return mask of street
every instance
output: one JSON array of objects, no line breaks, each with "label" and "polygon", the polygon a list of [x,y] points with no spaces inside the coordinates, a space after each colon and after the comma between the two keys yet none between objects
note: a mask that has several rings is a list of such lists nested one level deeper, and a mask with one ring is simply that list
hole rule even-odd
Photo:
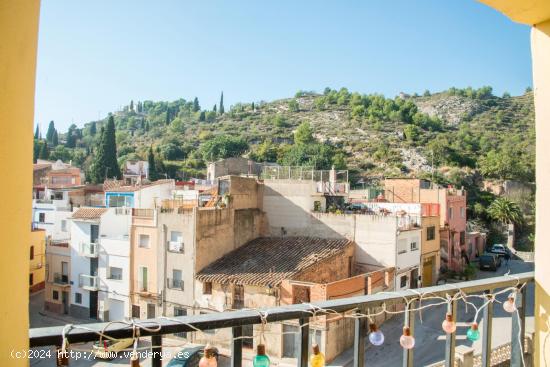
[{"label": "street", "polygon": [[[425,366],[445,359],[445,350],[446,336],[441,327],[446,311],[446,305],[432,307],[422,312],[422,322],[418,313],[416,314],[414,335],[416,342],[414,349],[414,366]],[[399,343],[399,339],[402,333],[403,323],[403,315],[397,315],[393,318],[385,322],[380,328],[386,337],[383,346],[374,346],[367,341],[366,354],[366,365],[371,366],[402,366],[403,350]],[[495,302],[494,307],[492,343],[493,348],[511,341],[511,315],[503,310],[501,304]],[[466,339],[466,333],[475,315],[474,307],[468,307],[468,313],[463,302],[459,302],[458,309],[456,345],[465,345],[475,348],[475,354],[481,353],[482,338],[473,343]],[[533,313],[534,295],[533,283],[527,287],[526,332],[532,331],[534,327]],[[348,367],[353,365],[353,347],[344,352],[331,362],[329,366],[343,366]],[[533,263],[527,263],[520,260],[511,260],[510,265],[510,274],[533,271]],[[507,265],[502,265],[496,272],[484,271],[478,271],[476,278],[480,279],[504,275],[508,270]],[[482,330],[484,321],[481,312],[478,318],[479,330]],[[507,294],[496,298],[500,301],[507,299]],[[482,302],[474,301],[478,307]]]}]

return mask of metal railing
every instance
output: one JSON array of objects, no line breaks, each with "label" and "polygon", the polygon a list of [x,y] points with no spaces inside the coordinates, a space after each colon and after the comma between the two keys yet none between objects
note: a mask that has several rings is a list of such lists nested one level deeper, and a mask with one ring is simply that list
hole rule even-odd
[{"label": "metal railing", "polygon": [[79,274],[79,287],[88,290],[95,291],[99,289],[98,285],[99,281],[98,280],[98,276],[89,275],[85,274]]},{"label": "metal railing", "polygon": [[[534,281],[534,272],[510,275],[445,285],[387,293],[381,293],[333,300],[309,304],[298,304],[272,308],[265,315],[265,322],[278,322],[298,319],[300,324],[297,366],[308,367],[309,320],[314,312],[320,317],[320,309],[326,309],[340,313],[356,310],[364,314],[368,309],[408,302],[412,304],[422,296],[446,296],[461,291],[466,294],[483,292],[490,293],[497,289],[518,286]],[[243,332],[243,326],[260,324],[264,321],[258,310],[240,310],[235,311],[176,317],[169,319],[164,318],[143,320],[144,324],[160,325],[158,332],[153,328],[141,330],[141,337],[151,336],[151,347],[156,352],[152,356],[152,367],[161,367],[162,335],[203,330],[231,328],[233,337],[231,349],[232,367],[242,367],[242,362]],[[86,325],[87,329],[74,329],[66,336],[69,344],[89,342],[98,340],[97,332],[102,331],[111,338],[132,338],[133,327],[115,324],[96,323]],[[510,331],[511,337],[511,367],[520,366],[520,358],[513,357],[520,354],[520,342],[525,340],[525,329],[526,287],[522,287],[521,303],[518,308],[519,312],[512,315],[515,319],[512,324],[521,325],[521,333],[513,325]],[[35,328],[30,330],[30,347],[59,346],[63,343],[63,326],[59,327]],[[481,328],[481,334],[483,349],[481,365],[485,367],[491,367],[493,302],[489,302],[483,309],[484,322]],[[368,318],[354,318],[354,366],[364,366],[366,359],[365,349],[368,327]],[[445,366],[450,367],[455,365],[455,333],[446,334],[445,355]],[[403,349],[403,367],[413,366],[413,357],[414,349]],[[411,333],[414,337],[414,318],[411,311],[408,322]],[[452,300],[450,310],[456,320],[457,302]]]},{"label": "metal railing", "polygon": [[171,289],[182,290],[183,292],[184,288],[184,281],[181,279],[171,278],[167,278],[167,288]]},{"label": "metal railing", "polygon": [[82,242],[80,245],[80,253],[82,256],[89,257],[93,258],[98,257],[99,247],[97,243],[87,242]]},{"label": "metal railing", "polygon": [[69,276],[66,274],[58,273],[54,273],[53,280],[53,281],[55,284],[68,285],[69,283]]},{"label": "metal railing", "polygon": [[181,241],[167,241],[167,248],[169,252],[180,253],[184,253],[184,243]]}]

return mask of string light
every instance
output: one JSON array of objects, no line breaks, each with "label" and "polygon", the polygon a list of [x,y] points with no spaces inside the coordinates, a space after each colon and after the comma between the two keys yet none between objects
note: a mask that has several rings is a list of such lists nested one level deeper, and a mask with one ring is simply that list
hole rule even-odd
[{"label": "string light", "polygon": [[445,320],[442,323],[442,328],[447,334],[451,334],[455,332],[456,330],[456,323],[453,319],[453,317],[451,313],[447,313],[446,316]]},{"label": "string light", "polygon": [[415,342],[415,340],[413,336],[411,336],[410,328],[406,326],[403,329],[403,333],[401,337],[400,338],[400,345],[405,349],[410,349],[414,348]]},{"label": "string light", "polygon": [[369,336],[369,340],[373,345],[378,346],[382,345],[384,342],[384,335],[380,329],[379,329],[375,323],[370,323],[369,326],[370,331]]},{"label": "string light", "polygon": [[515,293],[511,293],[508,297],[508,298],[503,304],[503,308],[506,312],[511,313],[515,312],[517,309],[515,301]]},{"label": "string light", "polygon": [[266,355],[265,350],[265,345],[263,344],[258,344],[257,349],[257,353],[253,360],[253,366],[256,367],[269,367],[270,365],[270,360],[268,356]]},{"label": "string light", "polygon": [[480,333],[478,329],[478,325],[477,322],[473,322],[471,325],[470,329],[467,332],[467,339],[471,341],[477,341],[480,337]]},{"label": "string light", "polygon": [[311,357],[310,360],[311,367],[324,367],[325,365],[325,359],[324,355],[320,350],[319,345],[315,343],[315,344],[312,345],[312,352],[313,352]]},{"label": "string light", "polygon": [[199,367],[217,367],[216,350],[217,349],[213,348],[210,344],[207,344],[204,349],[204,354],[201,358],[199,362]]},{"label": "string light", "polygon": [[[494,293],[468,295],[458,288],[456,294],[452,297],[446,296],[446,298],[428,293],[418,293],[418,297],[409,299],[403,297],[407,306],[405,310],[399,311],[387,310],[384,302],[381,311],[372,314],[352,313],[341,313],[334,310],[321,308],[313,305],[309,305],[314,311],[305,310],[315,318],[317,313],[338,315],[339,318],[351,318],[355,319],[366,317],[371,321],[373,317],[385,314],[405,314],[405,324],[400,341],[401,346],[406,349],[412,349],[415,345],[415,340],[408,325],[409,315],[417,311],[421,314],[423,309],[447,304],[448,310],[445,319],[442,323],[442,327],[445,332],[456,332],[456,323],[450,311],[451,301],[457,301],[462,300],[465,304],[467,313],[469,305],[476,310],[474,320],[466,334],[467,339],[471,341],[479,340],[480,334],[477,321],[479,312],[485,308],[488,304],[496,301],[496,296],[508,292],[513,291],[509,295],[507,301],[503,302],[503,307],[508,313],[518,312],[515,302],[517,292],[523,288],[527,283],[519,284],[520,279],[516,278],[517,282],[516,286],[507,288]],[[115,321],[105,324],[101,331],[81,325],[66,325],[62,332],[62,345],[57,356],[59,365],[68,365],[68,355],[66,351],[69,346],[67,336],[72,329],[81,329],[98,334],[102,338],[114,341],[119,341],[105,334],[110,325],[118,323],[130,326],[134,329],[134,343],[133,348],[119,351],[132,351],[131,367],[139,367],[139,361],[136,350],[148,350],[156,347],[146,346],[138,348],[139,329],[145,330],[151,333],[157,333],[161,331],[162,324],[148,319],[144,324],[132,319],[131,321]],[[253,367],[270,367],[270,358],[266,355],[265,332],[265,327],[267,323],[267,311],[258,311],[261,317],[260,340],[257,346],[257,354],[253,360]],[[206,345],[203,358],[200,362],[200,367],[217,367],[216,349],[209,344]],[[384,335],[372,321],[369,325],[369,340],[374,345],[381,345],[384,341]],[[318,345],[313,344],[313,353],[310,359],[311,367],[324,367],[326,363]],[[205,333],[192,325],[175,318],[161,317],[161,318],[181,323],[198,332]],[[481,306],[477,306],[468,299],[482,298],[486,300]],[[422,305],[422,299],[438,299],[443,301]],[[76,351],[90,352],[89,349],[70,348]],[[232,339],[253,338],[253,336],[240,336]],[[410,307],[415,301],[419,301],[419,307]],[[299,327],[309,327],[309,323],[305,323]],[[169,347],[180,347],[189,343],[182,344]],[[379,292],[395,295],[395,292]],[[284,333],[297,334],[301,331]]]}]

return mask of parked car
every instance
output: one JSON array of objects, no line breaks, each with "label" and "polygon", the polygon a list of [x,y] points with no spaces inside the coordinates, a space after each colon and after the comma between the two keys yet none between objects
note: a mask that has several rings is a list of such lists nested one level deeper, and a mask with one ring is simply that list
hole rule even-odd
[{"label": "parked car", "polygon": [[487,270],[497,271],[501,264],[501,260],[499,256],[497,254],[489,253],[485,253],[479,257],[479,266],[480,270],[484,270],[489,269]]},{"label": "parked car", "polygon": [[501,256],[505,256],[506,254],[510,255],[511,253],[510,249],[506,246],[502,244],[495,244],[487,251],[494,254],[496,254],[500,257]]},{"label": "parked car", "polygon": [[[182,349],[171,359],[166,367],[198,367],[200,359],[201,359],[204,353],[204,346],[196,346],[192,347],[187,347]],[[219,354],[216,348],[216,359],[219,367],[229,367],[231,363],[230,357],[223,355]]]},{"label": "parked car", "polygon": [[133,339],[129,338],[130,339],[123,339],[114,341],[105,339],[100,343],[99,341],[93,344],[92,348],[95,358],[104,359],[113,359],[117,357],[117,353],[125,349],[130,347],[133,343]]}]

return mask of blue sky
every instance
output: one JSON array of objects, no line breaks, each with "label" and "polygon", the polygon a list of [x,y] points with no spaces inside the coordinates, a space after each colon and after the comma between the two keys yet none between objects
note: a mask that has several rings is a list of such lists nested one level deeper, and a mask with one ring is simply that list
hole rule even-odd
[{"label": "blue sky", "polygon": [[321,91],[327,86],[365,93],[381,93],[392,97],[401,91],[422,93],[425,89],[434,91],[455,87],[491,85],[497,95],[507,90],[514,95],[523,93],[525,87],[532,84],[528,27],[514,23],[499,13],[473,0],[388,0],[326,1],[319,0],[237,1],[187,1],[95,0],[91,1],[43,0],[40,21],[35,120],[45,129],[49,120],[54,120],[59,130],[64,131],[73,122],[79,125],[107,114],[134,100],[169,100],[198,97],[202,107],[210,109],[219,99],[219,94],[223,89],[226,108],[232,103],[270,100],[292,96],[299,89]]}]

